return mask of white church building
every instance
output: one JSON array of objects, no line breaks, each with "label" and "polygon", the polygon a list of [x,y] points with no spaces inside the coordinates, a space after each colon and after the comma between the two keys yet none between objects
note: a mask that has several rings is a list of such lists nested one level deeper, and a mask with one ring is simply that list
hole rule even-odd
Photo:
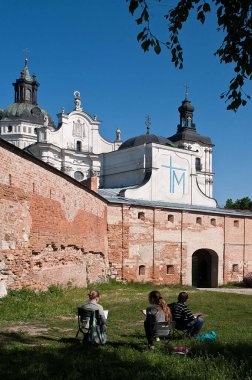
[{"label": "white church building", "polygon": [[150,133],[150,121],[146,120],[147,128],[146,133],[129,139],[122,143],[120,130],[116,129],[116,138],[114,142],[109,142],[101,136],[99,131],[100,121],[84,112],[81,103],[80,92],[74,91],[74,108],[72,112],[66,114],[63,108],[58,116],[58,123],[56,127],[50,115],[37,104],[38,83],[35,76],[30,76],[27,58],[20,77],[14,84],[15,95],[13,104],[0,111],[0,137],[4,139],[54,167],[64,172],[79,181],[92,177],[98,177],[100,195],[108,199],[126,199],[164,202],[174,204],[216,207],[217,203],[213,198],[212,142],[210,138],[197,133],[193,118],[194,108],[186,95],[179,109],[180,121],[175,134],[167,138],[155,135]]},{"label": "white church building", "polygon": [[64,172],[79,181],[84,180],[91,176],[99,176],[101,168],[100,154],[117,150],[121,144],[120,130],[116,129],[116,140],[112,142],[107,141],[101,136],[99,131],[100,121],[84,112],[81,106],[80,92],[74,91],[74,110],[68,114],[62,109],[61,113],[57,115],[58,119],[58,124],[56,128],[51,117],[45,110],[38,106],[37,99],[37,93],[39,84],[36,80],[35,75],[31,76],[29,72],[27,58],[20,77],[14,84],[15,94],[15,103],[0,111],[0,136],[5,140],[26,151],[45,162]]}]

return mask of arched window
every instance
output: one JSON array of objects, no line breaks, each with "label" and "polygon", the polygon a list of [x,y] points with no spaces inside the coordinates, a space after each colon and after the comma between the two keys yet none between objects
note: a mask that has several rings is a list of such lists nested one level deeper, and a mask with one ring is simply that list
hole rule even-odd
[{"label": "arched window", "polygon": [[25,92],[25,100],[30,101],[31,99],[31,90],[30,89],[26,89]]},{"label": "arched window", "polygon": [[140,265],[139,268],[139,275],[145,275],[145,266],[144,265]]},{"label": "arched window", "polygon": [[196,220],[196,224],[202,225],[202,218],[201,217],[197,217]]},{"label": "arched window", "polygon": [[13,128],[12,126],[8,126],[7,130],[8,132],[12,132]]},{"label": "arched window", "polygon": [[170,214],[168,216],[168,220],[170,223],[174,223],[174,215]]},{"label": "arched window", "polygon": [[239,220],[234,220],[234,225],[235,227],[239,227]]},{"label": "arched window", "polygon": [[79,153],[81,151],[82,145],[81,141],[77,141],[76,144],[76,149]]},{"label": "arched window", "polygon": [[145,219],[145,213],[143,212],[139,212],[138,215],[138,219],[140,219],[144,221]]}]

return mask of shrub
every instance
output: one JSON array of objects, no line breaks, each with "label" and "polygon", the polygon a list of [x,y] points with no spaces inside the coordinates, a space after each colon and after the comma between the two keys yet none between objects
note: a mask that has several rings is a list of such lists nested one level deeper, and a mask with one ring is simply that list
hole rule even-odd
[{"label": "shrub", "polygon": [[249,272],[248,274],[244,276],[243,281],[246,286],[251,287],[252,287],[252,272]]}]

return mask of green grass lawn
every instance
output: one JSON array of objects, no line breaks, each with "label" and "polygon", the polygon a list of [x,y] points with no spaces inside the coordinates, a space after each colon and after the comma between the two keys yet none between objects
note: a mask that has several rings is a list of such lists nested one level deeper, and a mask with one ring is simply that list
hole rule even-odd
[{"label": "green grass lawn", "polygon": [[[94,287],[101,292],[101,303],[109,312],[108,336],[109,340],[106,346],[99,347],[89,346],[81,343],[81,339],[74,339],[77,330],[76,309],[87,299],[87,289],[68,288],[64,290],[53,286],[48,292],[36,293],[28,291],[12,292],[0,302],[0,379],[72,379],[132,379],[173,379],[245,380],[252,379],[252,296],[198,291],[192,288],[187,289],[190,295],[188,306],[194,312],[203,312],[207,315],[203,332],[213,330],[217,332],[218,340],[213,343],[192,342],[187,339],[180,341],[157,342],[155,351],[148,351],[143,326],[144,315],[140,311],[146,307],[148,292],[158,288],[168,303],[175,301],[177,293],[183,289],[176,287],[152,287],[154,285],[122,284],[112,282]],[[192,346],[193,350],[190,356],[175,355],[170,353],[173,347],[183,345]]]}]

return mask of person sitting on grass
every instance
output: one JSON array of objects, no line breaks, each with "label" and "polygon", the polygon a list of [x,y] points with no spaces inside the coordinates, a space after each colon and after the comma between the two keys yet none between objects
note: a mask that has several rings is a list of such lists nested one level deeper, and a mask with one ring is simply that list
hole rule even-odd
[{"label": "person sitting on grass", "polygon": [[101,323],[102,325],[106,326],[106,318],[103,307],[99,304],[100,296],[99,292],[94,290],[91,290],[88,294],[89,299],[88,300],[85,304],[81,306],[83,309],[87,310],[91,310],[93,311],[98,310],[99,312]]},{"label": "person sitting on grass", "polygon": [[144,323],[144,326],[149,349],[154,349],[154,343],[153,345],[154,337],[154,327],[155,323],[160,322],[166,322],[170,323],[172,318],[171,312],[165,301],[162,297],[159,291],[153,291],[149,293],[148,299],[150,304],[146,309],[146,319]]},{"label": "person sitting on grass", "polygon": [[174,304],[173,317],[176,323],[176,328],[180,330],[186,330],[188,331],[188,335],[190,338],[194,338],[198,336],[200,331],[203,326],[204,322],[203,318],[200,316],[203,314],[194,314],[190,311],[185,303],[187,302],[188,298],[189,298],[188,293],[184,292],[180,292],[178,296],[178,302]]}]

